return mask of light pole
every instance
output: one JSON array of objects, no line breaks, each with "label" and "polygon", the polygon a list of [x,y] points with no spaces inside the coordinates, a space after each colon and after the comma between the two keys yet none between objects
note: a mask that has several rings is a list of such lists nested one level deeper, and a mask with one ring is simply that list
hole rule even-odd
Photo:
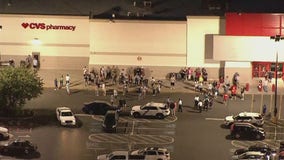
[{"label": "light pole", "polygon": [[[277,111],[278,113],[277,108],[277,91],[278,87],[277,83],[278,77],[278,49],[277,47],[276,54],[275,69],[275,90],[274,95],[275,93],[274,102],[274,118],[273,120],[276,124],[277,122]],[[269,38],[275,41],[275,42],[279,42],[279,41],[284,39],[284,37],[283,37],[280,35],[274,35],[276,36],[272,36]]]}]

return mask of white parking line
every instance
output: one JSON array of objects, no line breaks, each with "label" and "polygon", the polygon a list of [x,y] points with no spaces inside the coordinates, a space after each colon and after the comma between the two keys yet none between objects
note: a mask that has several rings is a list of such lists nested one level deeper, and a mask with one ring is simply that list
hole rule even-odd
[{"label": "white parking line", "polygon": [[224,121],[224,118],[205,118],[205,120],[209,120],[218,121]]},{"label": "white parking line", "polygon": [[85,114],[74,114],[75,116],[82,117],[91,117],[93,115]]},{"label": "white parking line", "polygon": [[30,135],[23,135],[21,136],[17,136],[20,138],[30,138]]},{"label": "white parking line", "polygon": [[133,135],[134,134],[134,130],[135,122],[134,120],[132,124],[132,129],[130,135]]}]

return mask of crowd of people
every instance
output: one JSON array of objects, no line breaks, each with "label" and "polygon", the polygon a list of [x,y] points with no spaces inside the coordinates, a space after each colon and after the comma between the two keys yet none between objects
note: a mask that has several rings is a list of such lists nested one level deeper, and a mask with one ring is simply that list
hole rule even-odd
[{"label": "crowd of people", "polygon": [[[111,85],[112,94],[110,94],[110,102],[113,103],[117,99],[119,91],[121,91],[123,97],[128,93],[129,87],[135,87],[138,96],[138,100],[145,99],[147,94],[151,94],[156,97],[161,91],[163,84],[162,80],[157,80],[152,76],[149,81],[145,76],[145,71],[143,67],[132,68],[132,70],[126,69],[119,69],[115,66],[100,67],[98,71],[93,69],[89,71],[89,68],[85,66],[83,69],[83,75],[84,83],[86,87],[90,86],[94,86],[95,90],[95,95],[99,96],[101,93],[103,96],[107,96],[107,86]],[[238,72],[233,75],[231,80],[228,75],[227,77],[220,76],[219,80],[211,80],[211,82],[208,78],[208,74],[205,68],[197,68],[194,70],[190,67],[182,68],[179,73],[181,78],[188,81],[192,81],[194,84],[194,90],[199,93],[194,98],[194,109],[196,109],[200,112],[204,111],[208,111],[208,109],[212,108],[214,100],[219,97],[223,97],[223,101],[226,106],[228,99],[236,100],[239,96],[241,100],[244,100],[245,87],[240,85],[240,76]],[[64,84],[64,77],[62,74],[59,79],[55,78],[54,80],[55,90],[65,87],[67,92],[70,96],[70,81],[71,79],[69,74],[66,74]],[[170,85],[170,89],[175,89],[175,83],[177,79],[177,74],[171,74],[169,80]],[[178,108],[178,111],[182,112],[182,101],[180,98],[175,104],[174,108]],[[170,103],[168,106],[171,107]]]}]

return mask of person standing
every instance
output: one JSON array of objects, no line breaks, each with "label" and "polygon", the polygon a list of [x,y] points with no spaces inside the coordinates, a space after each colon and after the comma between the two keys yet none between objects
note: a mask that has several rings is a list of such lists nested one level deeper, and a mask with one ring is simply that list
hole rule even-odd
[{"label": "person standing", "polygon": [[31,56],[32,55],[28,55],[26,58],[26,66],[27,68],[31,68],[32,62],[33,64],[33,60]]},{"label": "person standing", "polygon": [[66,90],[68,95],[70,95],[70,89],[69,86],[70,88],[70,83],[66,83]]},{"label": "person standing", "polygon": [[266,78],[263,83],[263,88],[264,92],[268,92],[268,80]]},{"label": "person standing", "polygon": [[198,105],[200,97],[198,96],[200,95],[196,95],[194,98],[194,108],[197,109],[198,109]]},{"label": "person standing", "polygon": [[225,81],[225,86],[229,87],[230,85],[230,81],[228,76],[226,76]]},{"label": "person standing", "polygon": [[200,114],[202,112],[203,104],[202,100],[200,99],[199,98],[198,107]]},{"label": "person standing", "polygon": [[266,115],[267,107],[265,103],[263,106],[262,112],[262,116],[265,116]]},{"label": "person standing", "polygon": [[223,102],[227,107],[227,102],[229,98],[229,96],[227,92],[225,92],[223,96]]},{"label": "person standing", "polygon": [[171,89],[174,89],[175,85],[175,80],[176,82],[175,75],[173,74],[170,79]]},{"label": "person standing", "polygon": [[241,88],[240,94],[241,92],[241,100],[244,100],[245,96],[245,87],[243,85]]},{"label": "person standing", "polygon": [[54,90],[57,90],[58,88],[58,81],[56,77],[54,80],[54,88],[55,86]]},{"label": "person standing", "polygon": [[183,103],[181,99],[182,98],[179,98],[178,103],[178,112],[182,112],[183,111],[182,109],[183,105],[182,107]]},{"label": "person standing", "polygon": [[116,100],[118,96],[118,93],[116,89],[113,90],[113,95]]},{"label": "person standing", "polygon": [[70,85],[70,81],[71,79],[69,74],[67,74],[65,78],[66,80],[66,86],[67,84]]},{"label": "person standing", "polygon": [[33,67],[36,71],[38,68],[38,61],[34,56],[33,61]]},{"label": "person standing", "polygon": [[103,92],[103,96],[106,96],[106,88],[105,83],[102,83],[101,87]]},{"label": "person standing", "polygon": [[169,106],[170,108],[170,114],[173,116],[175,116],[175,108],[176,106],[174,102],[170,102]]},{"label": "person standing", "polygon": [[237,86],[236,84],[233,84],[231,88],[231,100],[234,100],[232,99],[236,100]]},{"label": "person standing", "polygon": [[59,88],[60,90],[63,86],[63,75],[61,75],[59,82]]},{"label": "person standing", "polygon": [[110,100],[112,107],[114,104],[114,95],[110,95]]}]

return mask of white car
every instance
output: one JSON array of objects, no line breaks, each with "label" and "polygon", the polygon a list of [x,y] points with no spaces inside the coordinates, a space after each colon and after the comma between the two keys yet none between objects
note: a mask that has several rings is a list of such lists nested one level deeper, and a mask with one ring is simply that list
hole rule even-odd
[{"label": "white car", "polygon": [[131,154],[132,155],[144,155],[147,159],[152,160],[160,159],[163,160],[170,160],[170,153],[166,148],[154,147],[148,147],[141,149],[132,151]]},{"label": "white car", "polygon": [[9,137],[9,130],[7,128],[1,127],[0,128],[0,140],[5,140],[9,139],[10,135]]},{"label": "white car", "polygon": [[72,126],[76,125],[76,121],[75,117],[70,108],[66,107],[58,107],[57,109],[56,107],[56,112],[57,118],[61,125],[66,126]]},{"label": "white car", "polygon": [[262,153],[258,151],[249,151],[247,152],[246,152],[242,154],[238,155],[234,155],[232,156],[232,160],[264,160],[266,159],[265,154],[266,153]]},{"label": "white car", "polygon": [[243,122],[250,123],[257,126],[262,126],[264,124],[264,120],[262,115],[260,113],[248,112],[242,112],[237,115],[233,116],[234,115],[230,116],[226,116],[224,122],[226,126],[229,126],[235,122]]},{"label": "white car", "polygon": [[151,102],[142,106],[138,105],[137,106],[133,106],[131,111],[131,115],[135,117],[135,118],[145,116],[152,116],[156,117],[160,119],[162,119],[167,116],[170,115],[170,111],[166,104],[164,103]]}]

